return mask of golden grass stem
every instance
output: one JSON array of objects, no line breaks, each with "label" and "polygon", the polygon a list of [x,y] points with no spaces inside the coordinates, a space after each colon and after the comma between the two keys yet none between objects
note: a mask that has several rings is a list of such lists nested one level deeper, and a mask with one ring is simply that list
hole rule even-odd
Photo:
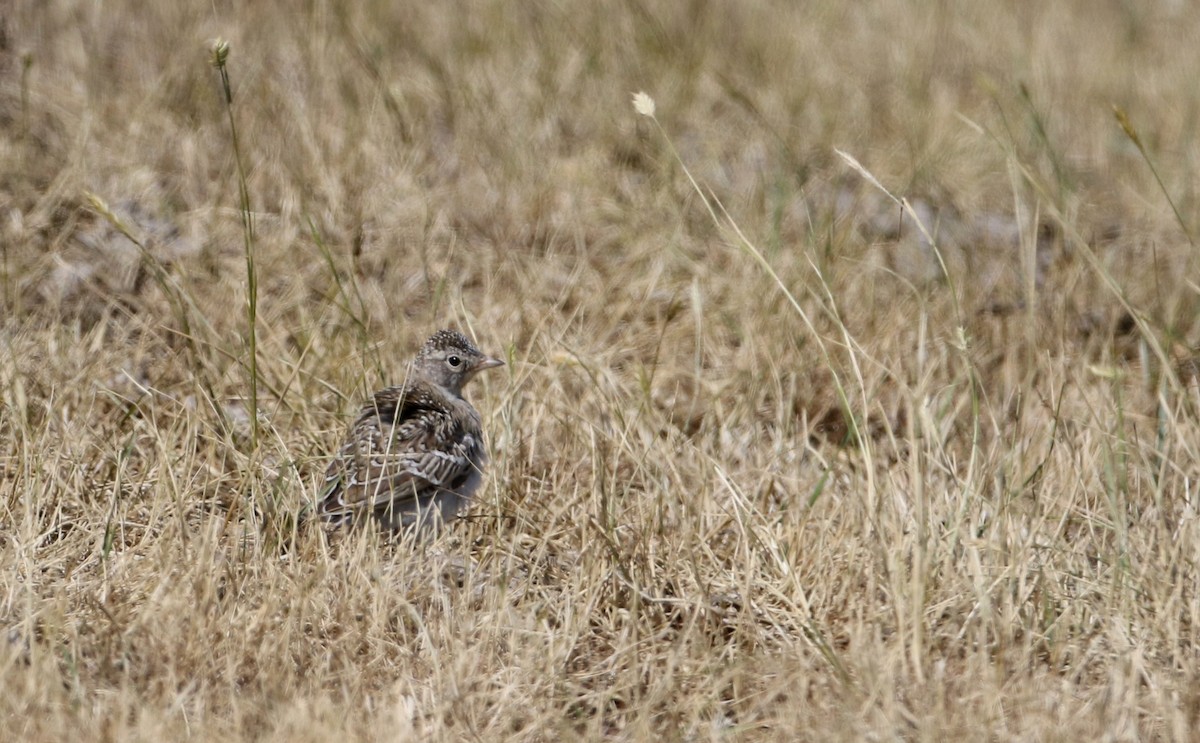
[{"label": "golden grass stem", "polygon": [[1177,222],[1191,246],[1195,248],[1195,242],[1191,231],[1179,210],[1177,205],[1165,185],[1140,135],[1125,111],[1120,107],[1114,104],[1112,108],[1114,116],[1124,133],[1136,147],[1153,176],[1159,188],[1172,210]]}]

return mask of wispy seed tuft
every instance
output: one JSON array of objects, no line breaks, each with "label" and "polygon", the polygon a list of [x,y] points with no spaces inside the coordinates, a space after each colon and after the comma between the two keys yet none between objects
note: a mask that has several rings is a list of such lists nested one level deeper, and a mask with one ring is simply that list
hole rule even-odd
[{"label": "wispy seed tuft", "polygon": [[636,111],[641,115],[654,118],[656,109],[654,100],[650,96],[644,92],[638,92],[633,95],[633,104]]}]

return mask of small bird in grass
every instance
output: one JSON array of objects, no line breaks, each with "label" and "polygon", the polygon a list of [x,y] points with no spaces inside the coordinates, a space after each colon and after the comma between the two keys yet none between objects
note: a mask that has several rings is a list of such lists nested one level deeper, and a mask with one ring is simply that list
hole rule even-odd
[{"label": "small bird in grass", "polygon": [[372,519],[385,529],[396,530],[413,526],[422,530],[456,518],[480,484],[485,457],[480,415],[462,395],[462,388],[480,371],[504,365],[502,361],[483,354],[461,332],[442,330],[429,337],[410,366],[405,383],[378,391],[360,412],[341,449],[328,468],[323,495],[315,511],[318,519],[337,524]]}]

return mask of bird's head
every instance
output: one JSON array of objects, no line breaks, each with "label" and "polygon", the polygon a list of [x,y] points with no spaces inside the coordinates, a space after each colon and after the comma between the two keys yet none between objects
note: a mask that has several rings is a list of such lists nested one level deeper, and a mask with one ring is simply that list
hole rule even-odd
[{"label": "bird's head", "polygon": [[418,354],[414,366],[414,371],[428,381],[441,387],[460,397],[462,389],[478,372],[503,365],[503,361],[488,356],[481,352],[461,333],[451,330],[440,330],[427,340]]}]

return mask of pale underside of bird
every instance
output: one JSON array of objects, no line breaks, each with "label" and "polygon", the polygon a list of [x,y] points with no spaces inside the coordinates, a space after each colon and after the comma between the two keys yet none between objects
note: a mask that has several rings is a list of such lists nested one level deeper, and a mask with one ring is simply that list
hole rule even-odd
[{"label": "pale underside of bird", "polygon": [[372,520],[389,531],[408,528],[433,529],[460,516],[479,487],[486,458],[480,415],[462,396],[462,387],[477,373],[504,363],[479,352],[465,337],[454,331],[442,330],[432,336],[409,367],[405,383],[375,392],[371,401],[363,407],[334,460],[330,463],[316,516],[332,525]]}]

